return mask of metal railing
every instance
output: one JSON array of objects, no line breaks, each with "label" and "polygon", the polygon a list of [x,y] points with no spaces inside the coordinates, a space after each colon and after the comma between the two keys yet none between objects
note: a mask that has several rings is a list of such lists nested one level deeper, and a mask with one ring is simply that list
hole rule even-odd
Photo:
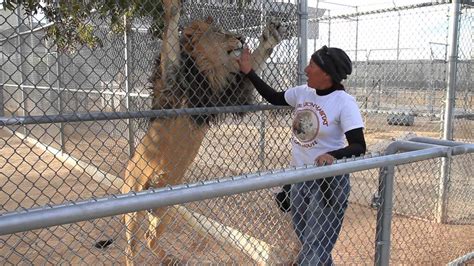
[{"label": "metal railing", "polygon": [[386,151],[386,155],[374,157],[368,157],[342,161],[330,166],[316,167],[311,166],[262,172],[258,173],[174,186],[100,198],[86,200],[7,213],[0,216],[0,235],[4,235],[60,225],[96,219],[109,216],[124,214],[131,212],[142,211],[168,206],[239,194],[283,185],[296,183],[365,170],[380,168],[379,189],[373,203],[378,209],[375,245],[375,261],[377,265],[389,265],[390,259],[391,233],[391,226],[393,211],[393,183],[396,178],[394,166],[441,157],[449,158],[463,154],[474,153],[474,144],[470,144],[418,137],[406,141],[396,141],[389,145]]}]

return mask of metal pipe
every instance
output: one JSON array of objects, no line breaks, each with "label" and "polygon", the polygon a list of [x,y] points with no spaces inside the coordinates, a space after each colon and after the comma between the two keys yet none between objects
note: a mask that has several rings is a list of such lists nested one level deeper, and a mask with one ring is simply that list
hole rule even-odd
[{"label": "metal pipe", "polygon": [[[391,240],[390,236],[393,206],[393,184],[395,169],[395,164],[387,164],[380,169],[378,187],[377,202],[376,206],[378,206],[377,211],[376,240],[375,238],[375,265],[386,266],[384,265],[389,265]],[[407,141],[397,141],[392,143],[386,148],[385,153],[391,155],[400,151],[413,150],[433,149],[435,145],[423,143],[419,143]]]},{"label": "metal pipe", "polygon": [[20,37],[24,35],[31,34],[35,32],[42,31],[48,28],[53,25],[55,24],[53,23],[49,23],[44,25],[43,25],[32,29],[27,31],[21,31],[17,33],[10,35],[5,38],[0,39],[0,44],[2,44],[2,45],[7,41],[16,37]]},{"label": "metal pipe", "polygon": [[0,215],[0,235],[10,234],[58,225],[71,223],[132,212],[158,208],[166,206],[202,200],[248,192],[293,183],[297,183],[312,180],[380,167],[390,164],[395,165],[409,163],[444,156],[452,149],[445,146],[423,150],[371,158],[362,159],[320,167],[303,167],[263,173],[254,174],[177,186],[130,193],[126,194],[54,206],[50,206]]},{"label": "metal pipe", "polygon": [[[450,29],[448,41],[449,47],[450,45],[448,60],[447,88],[446,97],[446,102],[444,115],[443,132],[443,139],[448,140],[453,140],[453,117],[455,101],[455,96],[457,72],[459,28],[460,8],[461,10],[460,0],[453,0],[452,2],[450,20]],[[438,202],[437,221],[440,223],[444,223],[446,219],[447,191],[449,180],[451,159],[448,157],[442,159],[441,171],[439,181],[439,195]]]},{"label": "metal pipe", "polygon": [[[21,74],[20,77],[20,83],[21,85],[19,86],[20,90],[21,97],[20,104],[20,111],[22,115],[22,116],[26,116],[27,112],[27,108],[26,99],[24,88],[22,85],[27,79],[24,69],[24,61],[27,61],[27,58],[24,57],[25,53],[23,46],[22,36],[18,34],[17,39],[19,51],[19,70]],[[20,5],[18,6],[16,10],[17,21],[18,25],[18,30],[21,31],[24,27],[21,14],[22,14]],[[27,127],[23,127],[23,132],[25,135],[29,133]]]},{"label": "metal pipe", "polygon": [[154,117],[159,118],[170,117],[174,117],[182,115],[217,114],[251,112],[269,110],[290,109],[286,106],[262,105],[257,105],[236,106],[216,107],[208,107],[192,108],[172,109],[152,110],[129,112],[115,112],[111,113],[99,112],[79,113],[75,113],[56,115],[26,116],[10,117],[0,117],[0,126],[18,125],[37,124],[45,124],[65,122],[83,122],[90,121],[111,120],[135,118],[150,118]]},{"label": "metal pipe", "polygon": [[[131,49],[131,44],[129,36],[127,17],[124,14],[123,21],[125,26],[124,37],[124,46],[125,76],[124,80],[125,84],[125,95],[126,93],[125,102],[125,106],[126,110],[130,110],[130,81],[131,77],[130,72],[130,67],[129,52]],[[133,119],[127,119],[128,135],[128,155],[132,155],[135,147],[135,136],[132,123],[133,123]],[[115,101],[115,96],[113,93],[112,99],[112,103],[115,107],[114,99]]]},{"label": "metal pipe", "polygon": [[[3,92],[4,90],[3,81],[4,83],[3,76],[4,71],[0,70],[0,117],[2,117],[5,115],[4,110],[4,97]],[[0,60],[0,65],[4,65],[3,59],[4,61],[4,56],[3,52],[0,51],[1,61]]]},{"label": "metal pipe", "polygon": [[[399,69],[400,51],[400,40],[401,22],[401,15],[400,11],[397,11],[398,15],[398,23],[397,34],[397,38],[396,57],[396,65],[395,78],[399,78]],[[394,0],[391,1],[396,8]]]},{"label": "metal pipe", "polygon": [[330,45],[331,41],[331,18],[330,11],[332,10],[329,10],[327,11],[329,19],[328,20],[328,41],[327,46],[329,46],[330,48],[331,44]]},{"label": "metal pipe", "polygon": [[[438,196],[437,203],[436,221],[439,223],[442,223],[446,222],[447,202],[447,191],[449,180],[449,172],[450,168],[451,156],[446,157],[442,158],[440,179],[439,186],[439,190],[440,192]],[[464,149],[474,147],[474,144],[468,145],[464,143],[447,140],[441,140],[422,137],[416,137],[409,140],[412,141],[416,141],[420,142],[446,146],[453,147],[451,155],[456,155],[462,153]]]},{"label": "metal pipe", "polygon": [[443,139],[448,140],[452,140],[453,134],[452,124],[453,112],[455,101],[456,78],[457,72],[458,50],[458,34],[459,28],[460,0],[453,0],[452,3],[450,19],[449,45],[450,47],[448,59],[447,89],[445,110],[444,119],[443,135]]},{"label": "metal pipe", "polygon": [[[28,85],[21,85],[25,88],[30,88],[40,90],[55,90],[59,91],[59,90],[67,92],[76,93],[94,94],[107,95],[113,95],[126,96],[126,93],[120,91],[116,92],[108,89],[104,90],[90,89],[73,89],[62,87],[46,86],[42,86],[34,85],[36,86]],[[152,96],[148,93],[129,93],[129,96],[140,97],[145,98],[149,98]],[[19,85],[17,84],[7,83],[2,84],[6,87],[19,87]]]},{"label": "metal pipe", "polygon": [[389,265],[390,257],[391,226],[393,207],[393,187],[395,168],[395,164],[391,164],[387,166],[382,168],[381,174],[379,182],[379,191],[382,200],[377,212],[377,218],[376,237],[375,246],[376,250],[375,263],[377,265]]},{"label": "metal pipe", "polygon": [[260,123],[259,132],[260,136],[259,143],[259,156],[258,156],[260,164],[258,169],[263,170],[265,170],[265,161],[266,155],[265,151],[266,141],[265,143],[266,135],[266,119],[265,112],[261,111],[259,117]]},{"label": "metal pipe", "polygon": [[439,147],[438,145],[427,143],[420,143],[408,141],[400,140],[401,141],[396,141],[391,143],[385,150],[385,154],[389,155],[394,154],[398,152],[414,151],[415,150],[428,149],[430,148]]},{"label": "metal pipe", "polygon": [[[58,51],[56,51],[56,62],[57,72],[58,100],[59,110],[58,114],[63,115],[65,107],[64,105],[63,96],[63,90],[61,89],[62,85],[61,78],[61,57]],[[66,136],[64,123],[60,123],[60,135],[59,133],[60,140],[61,150],[65,152],[66,152],[65,136]]]},{"label": "metal pipe", "polygon": [[[356,20],[356,24],[355,41],[355,51],[354,62],[356,67],[355,68],[354,75],[356,78],[356,83],[355,87],[359,86],[358,85],[358,76],[357,74],[359,66],[358,59],[358,34],[359,22],[359,18],[357,15]],[[358,8],[359,7],[355,6],[356,13],[358,12]]]},{"label": "metal pipe", "polygon": [[358,12],[354,13],[337,15],[331,17],[330,15],[315,19],[311,20],[324,21],[332,19],[347,19],[359,16],[363,16],[367,15],[385,13],[406,10],[412,10],[417,8],[433,6],[442,5],[446,4],[443,2],[445,1],[434,1],[430,2],[410,5],[406,5],[397,7],[378,9],[367,11]]},{"label": "metal pipe", "polygon": [[[378,206],[376,231],[375,252],[375,265],[389,265],[390,257],[390,241],[391,225],[393,210],[393,185],[395,168],[395,164],[386,163],[388,164],[380,169],[378,192],[376,206]],[[454,154],[462,154],[474,152],[474,144],[469,144],[457,142],[432,139],[421,137],[410,138],[410,141],[397,141],[390,144],[385,150],[385,154],[394,154],[401,151],[434,149],[437,147],[450,147],[445,156],[449,157]]]},{"label": "metal pipe", "polygon": [[453,266],[464,265],[464,264],[472,259],[474,259],[474,251],[472,251],[463,256],[456,259],[448,263],[447,266]]},{"label": "metal pipe", "polygon": [[[260,137],[259,142],[259,153],[258,157],[259,161],[258,169],[263,170],[265,169],[265,150],[266,126],[266,122],[265,111],[264,113],[263,111],[258,113],[258,120],[260,121],[259,130]],[[262,1],[260,8],[261,11],[260,22],[261,25],[264,25],[265,21],[266,13],[266,8],[264,8],[264,4]],[[262,30],[263,32],[263,27]]]},{"label": "metal pipe", "polygon": [[452,147],[461,145],[465,145],[467,143],[453,141],[447,140],[443,140],[430,138],[424,137],[412,137],[414,138],[410,138],[409,141],[413,141],[415,142],[431,144],[438,145],[447,146]]},{"label": "metal pipe", "polygon": [[4,112],[4,102],[3,91],[4,89],[3,84],[0,84],[0,117],[4,117],[5,113]]},{"label": "metal pipe", "polygon": [[308,23],[308,5],[307,0],[300,0],[299,11],[299,23],[300,27],[299,28],[299,51],[298,74],[298,85],[303,85],[306,81],[306,77],[304,71],[306,65],[308,62],[307,47]]}]

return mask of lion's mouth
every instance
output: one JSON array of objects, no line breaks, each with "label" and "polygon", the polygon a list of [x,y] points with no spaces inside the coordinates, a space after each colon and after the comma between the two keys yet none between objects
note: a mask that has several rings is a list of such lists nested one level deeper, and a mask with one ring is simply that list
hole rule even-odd
[{"label": "lion's mouth", "polygon": [[231,56],[236,57],[240,57],[240,56],[242,53],[242,49],[236,49],[226,52]]},{"label": "lion's mouth", "polygon": [[239,46],[233,49],[227,51],[227,53],[231,56],[236,57],[240,57],[240,54],[241,56],[243,50],[243,46],[242,43],[239,43]]},{"label": "lion's mouth", "polygon": [[236,57],[240,57],[241,54],[243,49],[241,48],[237,48],[232,50],[227,51],[227,53],[231,56]]}]

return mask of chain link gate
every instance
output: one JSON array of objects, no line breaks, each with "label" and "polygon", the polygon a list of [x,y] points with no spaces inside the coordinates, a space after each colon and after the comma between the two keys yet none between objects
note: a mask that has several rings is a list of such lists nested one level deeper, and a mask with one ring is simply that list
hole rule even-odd
[{"label": "chain link gate", "polygon": [[[17,210],[84,200],[120,193],[126,163],[145,133],[149,118],[159,116],[161,112],[147,113],[152,107],[148,79],[163,42],[149,34],[149,20],[134,20],[126,34],[112,34],[106,20],[94,17],[95,34],[104,41],[101,48],[91,49],[84,46],[72,54],[58,51],[51,41],[44,41],[45,29],[51,24],[37,17],[27,17],[18,9],[12,12],[1,10],[1,49],[0,96],[2,117],[1,144],[0,202],[3,214]],[[269,189],[187,204],[167,212],[173,219],[159,243],[167,253],[193,263],[229,263],[248,264],[258,262],[266,245],[272,244],[272,262],[287,263],[292,261],[299,248],[298,241],[292,230],[291,218],[280,212],[274,202],[273,191]],[[394,54],[378,47],[346,46],[332,35],[327,44],[364,52],[350,54],[355,64],[355,73],[348,79],[347,86],[366,112],[367,136],[372,151],[380,151],[381,141],[402,135],[409,131],[425,136],[441,137],[442,101],[445,95],[446,43],[430,43],[430,60],[409,60],[410,56],[422,53],[399,49],[399,60],[385,60]],[[430,229],[423,220],[435,220],[437,184],[441,166],[437,160],[412,166],[425,174],[429,186],[418,180],[411,180],[410,167],[399,169],[408,177],[394,186],[401,191],[395,199],[396,212],[400,214],[401,227],[394,223],[394,231],[420,228],[411,234],[400,235],[400,251],[395,258],[402,263],[447,262],[469,251],[462,246],[462,231],[472,232],[472,178],[466,165],[472,165],[472,156],[452,161],[450,167],[452,175],[448,190],[447,215],[449,224],[462,224],[457,228],[442,225]],[[184,181],[192,182],[286,167],[289,161],[290,112],[258,105],[253,108],[235,108],[224,112],[249,112],[240,120],[226,118],[210,128],[204,138],[196,158],[187,170]],[[123,263],[126,249],[125,229],[121,215],[1,237],[0,261],[13,264],[116,262]],[[297,6],[290,4],[265,1],[244,5],[243,9],[236,8],[237,3],[220,5],[186,1],[183,10],[181,27],[198,18],[214,17],[214,23],[223,28],[245,36],[252,50],[258,46],[258,39],[269,17],[279,17],[288,28],[289,39],[285,40],[275,49],[262,72],[262,77],[280,91],[296,84],[297,56]],[[352,189],[346,223],[334,252],[335,262],[366,263],[373,260],[373,245],[375,229],[375,211],[369,208],[377,183],[378,171],[370,170],[351,175]],[[457,111],[454,127],[454,138],[472,143],[472,37],[467,29],[472,22],[472,8],[464,5],[460,24],[460,48],[463,52],[458,63]],[[447,14],[448,5],[426,5],[356,15],[360,28],[371,28],[375,21],[397,21],[416,16],[430,20]],[[431,257],[427,244],[422,256],[404,247],[420,246],[422,232],[433,236],[437,231],[460,247],[449,251],[441,245],[437,256]],[[316,49],[322,45],[327,24],[327,31],[342,36],[353,36],[343,17],[321,19]],[[144,238],[140,243],[145,261],[153,265],[159,258],[147,247]],[[406,114],[417,120],[408,128],[390,122],[392,114],[397,119]],[[208,222],[215,234],[205,232],[198,220]],[[112,239],[114,244],[102,250],[101,245]],[[18,117],[27,118],[21,123],[8,123]],[[400,31],[423,37],[421,32],[412,33],[402,27]],[[447,29],[435,31],[447,39]],[[239,236],[249,242],[228,241]],[[393,68],[403,73],[392,75],[388,74]],[[415,208],[409,205],[414,202],[424,202]],[[423,195],[412,194],[415,186]],[[417,218],[406,222],[404,215]],[[356,39],[370,39],[372,33]],[[190,109],[180,114],[190,114]]]}]

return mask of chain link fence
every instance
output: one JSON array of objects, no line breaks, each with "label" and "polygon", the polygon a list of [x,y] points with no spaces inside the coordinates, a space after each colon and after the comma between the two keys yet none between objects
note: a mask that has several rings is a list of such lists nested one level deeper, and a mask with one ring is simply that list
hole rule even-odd
[{"label": "chain link fence", "polygon": [[[45,39],[45,29],[52,24],[39,16],[26,16],[20,8],[13,11],[0,10],[0,113],[2,117],[0,168],[0,217],[17,211],[120,194],[128,161],[150,126],[150,118],[161,113],[147,113],[153,106],[150,78],[163,41],[149,33],[150,18],[134,19],[125,35],[112,33],[105,20],[92,18],[95,34],[103,40],[103,46],[95,49],[83,47],[72,53],[59,52],[52,42]],[[391,139],[406,138],[407,134],[439,138],[443,137],[448,65],[448,21],[452,4],[426,4],[331,17],[325,10],[310,10],[310,31],[315,33],[307,43],[315,49],[325,44],[345,49],[353,60],[354,71],[345,84],[349,91],[357,100],[364,114],[369,152],[382,152]],[[300,248],[289,214],[281,213],[274,200],[274,188],[256,191],[189,203],[170,208],[162,216],[172,217],[163,235],[156,240],[166,253],[191,264],[216,263],[253,264],[257,262],[292,263]],[[468,236],[474,234],[472,153],[449,160],[444,171],[442,158],[397,166],[395,176],[394,218],[392,224],[392,263],[446,263],[471,251],[474,244]],[[225,116],[206,131],[195,158],[186,169],[182,182],[190,183],[287,167],[290,161],[291,110],[267,107],[257,96],[253,109],[237,108],[232,112],[247,112],[243,119]],[[0,260],[2,264],[125,263],[127,240],[123,219],[120,215],[8,235],[0,237]],[[286,27],[286,36],[266,61],[261,76],[279,91],[296,85],[298,58],[298,6],[290,3],[278,3],[264,0],[240,6],[234,0],[219,4],[214,1],[185,1],[179,25],[181,29],[192,21],[212,16],[217,27],[244,36],[250,49],[256,49],[263,30],[270,20],[279,18]],[[374,262],[374,247],[377,212],[372,201],[378,186],[379,169],[351,173],[351,193],[342,231],[333,253],[336,264]],[[452,126],[453,139],[473,143],[473,121],[474,95],[472,87],[473,6],[462,4],[459,22],[459,43],[454,118]],[[146,246],[147,239],[138,239],[143,262],[153,264],[161,258]],[[437,223],[442,193],[446,195],[443,223]],[[147,213],[150,218],[142,228],[161,222]],[[447,187],[439,187],[445,171],[449,177]],[[207,107],[197,104],[177,108]],[[186,149],[188,144],[180,143],[177,149]],[[115,119],[103,119],[114,114]]]},{"label": "chain link fence", "polygon": [[[356,96],[361,106],[366,112],[366,124],[370,133],[393,137],[389,132],[400,131],[398,125],[409,125],[404,130],[437,137],[443,137],[445,103],[446,99],[449,34],[448,26],[452,5],[446,4],[426,3],[410,6],[396,7],[366,12],[324,17],[319,19],[320,35],[318,39],[309,41],[316,48],[324,44],[340,47],[350,52],[350,57],[355,59],[354,72],[348,80],[348,86],[351,93]],[[473,127],[472,120],[473,97],[472,82],[472,6],[466,4],[461,6],[459,22],[459,35],[455,101],[454,122],[451,129],[458,140],[473,141],[472,130],[465,130]]]}]

